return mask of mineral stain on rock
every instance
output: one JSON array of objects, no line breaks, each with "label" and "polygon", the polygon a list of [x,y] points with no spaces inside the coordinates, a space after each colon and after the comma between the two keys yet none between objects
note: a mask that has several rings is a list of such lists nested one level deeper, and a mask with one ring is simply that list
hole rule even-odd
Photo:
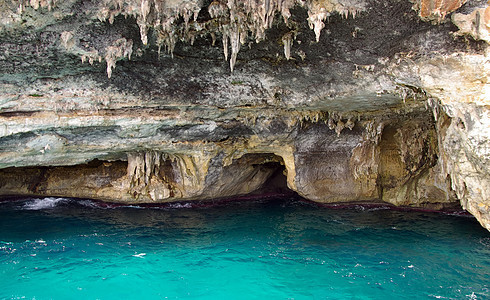
[{"label": "mineral stain on rock", "polygon": [[490,230],[490,128],[489,99],[489,5],[483,0],[399,0],[379,1],[357,0],[288,0],[208,1],[204,0],[32,1],[17,0],[0,2],[0,195],[27,195],[85,197],[123,203],[152,203],[223,198],[256,193],[291,192],[320,203],[383,202],[401,206],[441,209],[460,204]]}]

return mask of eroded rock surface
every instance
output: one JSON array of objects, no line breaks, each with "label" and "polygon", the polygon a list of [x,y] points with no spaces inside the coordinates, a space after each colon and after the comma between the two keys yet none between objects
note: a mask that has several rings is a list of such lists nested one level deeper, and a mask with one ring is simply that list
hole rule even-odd
[{"label": "eroded rock surface", "polygon": [[395,205],[440,209],[460,203],[490,230],[489,64],[489,9],[486,1],[432,0],[415,1],[401,0],[379,1],[372,0],[190,1],[133,0],[121,1],[9,1],[0,3],[0,194],[86,197],[126,203],[213,199],[253,193],[284,192],[287,188],[310,200],[327,203],[361,201],[384,201]]}]

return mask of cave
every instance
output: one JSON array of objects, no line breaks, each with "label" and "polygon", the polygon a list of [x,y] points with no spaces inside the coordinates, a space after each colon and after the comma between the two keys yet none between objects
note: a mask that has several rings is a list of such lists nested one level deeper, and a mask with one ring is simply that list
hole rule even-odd
[{"label": "cave", "polygon": [[0,291],[0,299],[114,298],[271,299],[365,299],[432,298],[471,299],[489,298],[490,203],[490,0],[0,0],[0,249],[0,274],[7,274]]},{"label": "cave", "polygon": [[[490,228],[489,137],[489,75],[490,9],[485,0],[405,0],[371,1],[362,0],[214,1],[109,0],[105,1],[12,0],[0,3],[0,154],[1,194],[48,194],[62,196],[89,197],[128,204],[203,200],[264,192],[266,185],[271,190],[294,192],[306,199],[321,203],[369,202],[382,201],[396,206],[443,209],[447,203],[457,203],[476,217],[485,228]],[[83,176],[67,175],[70,171],[78,168]]]},{"label": "cave", "polygon": [[223,178],[237,178],[231,181],[231,185],[235,186],[246,186],[252,188],[240,188],[243,190],[249,190],[248,195],[262,196],[292,196],[297,194],[287,187],[287,171],[285,167],[284,161],[281,157],[271,153],[253,153],[247,154],[236,160],[229,166],[223,168]]},{"label": "cave", "polygon": [[[45,197],[62,196],[78,198],[89,198],[112,202],[119,202],[124,199],[145,203],[153,203],[167,199],[183,201],[195,199],[196,195],[200,200],[209,200],[249,195],[254,197],[269,196],[282,197],[296,195],[287,186],[286,170],[282,158],[271,153],[262,153],[246,154],[239,158],[233,160],[230,165],[225,166],[218,162],[210,167],[205,179],[205,184],[195,183],[195,194],[188,194],[189,185],[185,175],[195,176],[192,171],[181,164],[177,158],[163,154],[160,162],[150,161],[144,158],[150,155],[154,157],[155,152],[144,152],[130,155],[129,162],[120,160],[114,161],[93,160],[87,163],[73,166],[31,167],[13,167],[0,170],[0,196],[41,196]],[[143,157],[135,163],[135,157]]]}]

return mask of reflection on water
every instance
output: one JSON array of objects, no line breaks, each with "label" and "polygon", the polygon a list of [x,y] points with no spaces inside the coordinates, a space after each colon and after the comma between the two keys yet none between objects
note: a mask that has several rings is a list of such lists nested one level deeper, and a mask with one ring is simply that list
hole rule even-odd
[{"label": "reflection on water", "polygon": [[0,277],[0,298],[100,298],[219,298],[359,298],[374,299],[404,295],[408,298],[490,298],[488,279],[490,268],[490,235],[473,218],[424,212],[397,211],[384,207],[353,206],[345,209],[332,209],[293,199],[278,199],[258,201],[218,203],[208,205],[173,204],[160,207],[110,206],[89,200],[75,200],[59,198],[45,198],[0,202]]}]

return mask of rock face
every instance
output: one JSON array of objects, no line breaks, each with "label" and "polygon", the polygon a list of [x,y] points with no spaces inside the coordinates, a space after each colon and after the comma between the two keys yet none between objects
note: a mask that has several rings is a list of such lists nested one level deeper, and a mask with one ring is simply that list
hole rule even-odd
[{"label": "rock face", "polygon": [[293,191],[310,200],[326,203],[361,201],[382,201],[396,205],[440,209],[460,204],[476,216],[483,226],[490,230],[490,192],[489,47],[490,18],[488,5],[483,1],[332,0],[168,1],[155,0],[95,1],[9,1],[0,3],[0,195],[34,195],[84,197],[127,203],[153,203],[186,200],[202,200],[257,193]]}]

